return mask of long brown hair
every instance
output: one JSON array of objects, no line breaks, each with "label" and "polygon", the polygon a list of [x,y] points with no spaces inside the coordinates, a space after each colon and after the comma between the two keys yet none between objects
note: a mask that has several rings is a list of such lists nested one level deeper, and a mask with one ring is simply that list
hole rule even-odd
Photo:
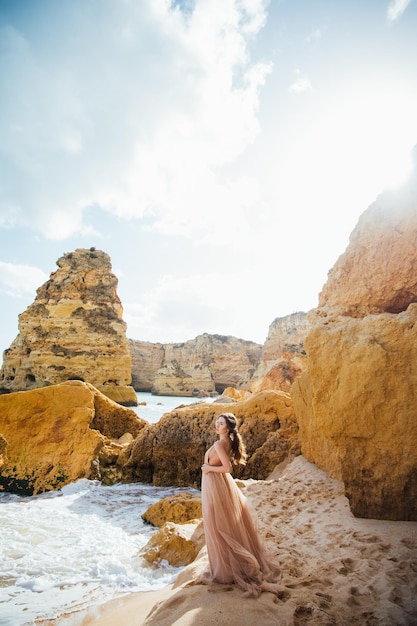
[{"label": "long brown hair", "polygon": [[233,464],[237,464],[246,465],[246,451],[244,443],[242,438],[238,430],[238,425],[236,417],[233,413],[223,413],[217,417],[224,417],[228,431],[228,435],[231,443],[231,453]]}]

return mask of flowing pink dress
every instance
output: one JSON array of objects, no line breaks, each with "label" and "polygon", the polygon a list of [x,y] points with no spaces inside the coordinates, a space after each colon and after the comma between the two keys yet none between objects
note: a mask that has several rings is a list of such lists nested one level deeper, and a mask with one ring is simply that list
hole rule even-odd
[{"label": "flowing pink dress", "polygon": [[[283,590],[280,584],[281,572],[277,560],[268,553],[257,531],[256,520],[250,511],[246,499],[237,486],[230,473],[210,472],[202,474],[202,508],[206,543],[210,567],[202,575],[202,582],[234,583],[249,596],[257,597],[263,590],[278,594]],[[217,454],[212,447],[206,453],[204,462],[209,464],[211,456],[211,465],[220,465]]]}]

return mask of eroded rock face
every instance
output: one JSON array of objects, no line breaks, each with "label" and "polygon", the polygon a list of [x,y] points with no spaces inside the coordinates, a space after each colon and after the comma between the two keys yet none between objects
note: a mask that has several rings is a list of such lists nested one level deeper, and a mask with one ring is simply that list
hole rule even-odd
[{"label": "eroded rock face", "polygon": [[202,363],[196,364],[192,369],[192,374],[187,371],[174,359],[164,364],[156,373],[152,389],[152,393],[156,395],[171,395],[189,397],[206,397],[216,395],[215,384],[209,367]]},{"label": "eroded rock face", "polygon": [[202,403],[177,409],[164,416],[155,424],[150,424],[143,429],[133,443],[125,467],[125,479],[143,482],[150,482],[156,485],[173,485],[199,487],[201,479],[201,467],[205,452],[216,439],[215,422],[220,413],[232,411],[241,423],[240,430],[245,442],[248,454],[247,466],[235,466],[233,473],[235,477],[246,478],[264,479],[272,472],[276,465],[299,454],[298,428],[290,395],[277,391],[266,391],[252,395],[246,399],[229,404],[213,403]]},{"label": "eroded rock face", "polygon": [[129,339],[129,345],[132,361],[132,385],[136,391],[143,392],[150,392],[152,389],[156,372],[164,365],[165,351],[164,344],[158,343],[154,343]]},{"label": "eroded rock face", "polygon": [[337,479],[343,480],[352,510],[356,516],[389,519],[417,519],[417,462],[416,457],[417,435],[416,401],[417,361],[417,304],[412,304],[406,311],[397,315],[385,314],[368,316],[363,319],[343,318],[318,322],[306,341],[306,347],[311,360],[307,375],[302,375],[297,393],[293,397],[299,421],[303,455]]},{"label": "eroded rock face", "polygon": [[123,387],[124,391],[119,390],[119,396],[125,405],[134,405],[138,402],[131,384],[131,359],[125,324],[122,318],[122,306],[116,291],[117,279],[111,270],[110,258],[106,253],[93,249],[78,249],[73,252],[66,254],[57,261],[58,269],[43,286],[38,289],[35,301],[19,317],[19,334],[10,347],[4,354],[3,366],[0,374],[0,387],[7,391],[20,391],[38,388],[50,384],[56,384],[72,379],[88,382],[104,392],[115,395],[114,387]]},{"label": "eroded rock face", "polygon": [[7,442],[5,438],[0,434],[0,466],[2,466],[4,464],[6,455],[7,446]]},{"label": "eroded rock face", "polygon": [[124,445],[116,441],[128,431],[134,438],[147,423],[138,417],[134,411],[120,406],[107,398],[91,385],[76,381],[68,382],[30,391],[0,395],[0,441],[6,441],[3,452],[3,464],[0,468],[0,489],[29,495],[59,488],[80,478],[101,478],[100,456],[113,445],[118,455]]},{"label": "eroded rock face", "polygon": [[247,385],[258,363],[262,346],[253,342],[229,336],[212,335],[206,333],[186,342],[170,344],[153,344],[148,342],[130,341],[133,365],[132,372],[133,385],[137,391],[151,391],[156,395],[194,396],[199,397],[216,395],[228,387],[243,388]]},{"label": "eroded rock face", "polygon": [[290,315],[275,319],[270,325],[267,338],[261,352],[259,363],[253,375],[253,381],[250,387],[251,391],[261,391],[272,389],[289,392],[295,379],[301,374],[305,363],[304,341],[310,328],[310,323],[306,313],[298,312]]},{"label": "eroded rock face", "polygon": [[409,181],[399,188],[392,189],[381,194],[375,203],[365,211],[351,235],[349,245],[329,273],[328,280],[319,297],[319,309],[333,310],[338,314],[361,319],[370,314],[379,314],[383,312],[396,313],[406,310],[409,304],[417,301],[417,261],[416,178],[417,163],[415,169]]},{"label": "eroded rock face", "polygon": [[130,348],[132,356],[132,379],[134,388],[138,391],[151,391],[156,395],[171,395],[200,397],[221,394],[228,388],[257,392],[271,389],[289,392],[294,380],[302,372],[305,356],[303,342],[310,326],[306,313],[298,312],[275,320],[270,326],[265,346],[228,336],[204,334],[184,343],[172,344],[156,344],[130,340]]},{"label": "eroded rock face", "polygon": [[305,341],[307,368],[295,383],[291,392],[300,428],[303,455],[335,478],[343,480],[352,511],[355,516],[397,520],[417,520],[417,424],[416,413],[417,341],[417,170],[402,188],[386,192],[365,212],[351,236],[348,248],[336,263],[320,296],[318,308],[310,313],[312,328]]}]

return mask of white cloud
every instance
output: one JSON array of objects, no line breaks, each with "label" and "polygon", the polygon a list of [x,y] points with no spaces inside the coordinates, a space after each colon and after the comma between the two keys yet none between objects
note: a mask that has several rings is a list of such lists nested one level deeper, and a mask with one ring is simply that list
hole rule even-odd
[{"label": "white cloud", "polygon": [[0,292],[9,296],[16,297],[25,297],[32,294],[35,295],[36,289],[46,281],[48,277],[43,271],[36,267],[20,264],[13,264],[0,261]]},{"label": "white cloud", "polygon": [[[248,44],[266,21],[264,0],[196,0],[193,10],[182,10],[167,0],[147,0],[142,3],[117,3],[117,14],[112,2],[91,2],[87,8],[82,0],[74,0],[67,15],[59,2],[53,9],[64,13],[48,16],[56,29],[43,42],[8,26],[4,45],[8,53],[0,69],[4,88],[0,110],[0,132],[4,138],[1,154],[9,164],[8,176],[0,191],[1,206],[16,203],[15,219],[22,225],[33,226],[49,238],[62,239],[83,229],[83,210],[90,205],[99,206],[118,216],[139,218],[150,214],[165,232],[190,232],[201,226],[208,230],[226,201],[233,211],[240,205],[246,180],[222,181],[218,169],[240,155],[259,133],[258,112],[260,90],[271,67],[269,62],[251,62]],[[85,28],[84,19],[95,19],[95,30]],[[78,3],[84,11],[75,10]],[[201,189],[206,199],[201,202]]]},{"label": "white cloud", "polygon": [[171,341],[180,341],[186,338],[192,338],[195,329],[205,327],[207,332],[211,332],[210,328],[215,327],[220,315],[215,313],[216,309],[215,302],[221,303],[221,298],[213,298],[213,288],[217,290],[217,286],[222,279],[218,274],[206,275],[195,275],[191,274],[180,277],[168,274],[161,277],[151,290],[143,294],[138,303],[123,302],[124,318],[128,326],[128,336],[132,338],[149,337],[154,341],[166,342]]},{"label": "white cloud", "polygon": [[305,77],[300,77],[288,87],[288,91],[291,93],[301,93],[312,90],[312,85],[309,79]]},{"label": "white cloud", "polygon": [[391,0],[387,8],[387,21],[392,22],[399,18],[405,11],[410,3],[410,0]]},{"label": "white cloud", "polygon": [[[117,203],[122,215],[132,217],[147,214],[155,216],[155,227],[161,232],[192,237],[204,231],[206,238],[218,224],[219,217],[225,218],[225,206],[228,216],[243,210],[242,199],[246,197],[247,180],[236,178],[232,182],[219,180],[218,169],[235,159],[256,137],[260,130],[257,115],[259,91],[272,67],[267,63],[250,64],[246,60],[246,41],[239,29],[241,14],[236,3],[200,2],[187,23],[187,28],[182,27],[182,43],[186,52],[183,62],[183,69],[190,91],[187,104],[183,102],[167,109],[149,140],[137,144],[134,157],[124,180],[125,198],[121,203],[119,189],[108,189],[100,196],[100,203],[115,212]],[[253,29],[245,22],[245,29],[253,33]],[[261,7],[261,3],[252,3],[256,7]]]},{"label": "white cloud", "polygon": [[[239,257],[235,257],[233,241],[224,256],[223,268],[219,270],[194,273],[192,267],[187,275],[166,274],[134,302],[123,299],[123,317],[127,324],[127,334],[129,338],[158,342],[182,342],[204,332],[214,334],[231,335],[261,343],[265,341],[269,326],[275,317],[295,312],[288,309],[287,300],[294,303],[298,310],[307,310],[309,301],[315,302],[317,287],[313,288],[313,294],[309,293],[310,286],[300,289],[306,271],[304,262],[298,263],[293,254],[293,244],[288,244],[288,256],[291,270],[280,273],[276,283],[266,285],[262,275],[276,260],[276,240],[269,241],[264,237],[265,259],[257,259],[253,267],[241,266]],[[252,322],[257,319],[256,329]]]}]

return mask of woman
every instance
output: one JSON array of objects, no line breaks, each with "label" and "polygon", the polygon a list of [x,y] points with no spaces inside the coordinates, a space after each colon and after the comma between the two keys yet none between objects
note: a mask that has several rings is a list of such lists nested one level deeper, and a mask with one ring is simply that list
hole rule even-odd
[{"label": "woman", "polygon": [[203,582],[210,581],[221,583],[234,583],[246,593],[244,595],[257,597],[263,591],[270,591],[277,594],[283,591],[280,584],[281,574],[279,565],[273,557],[268,554],[257,532],[256,523],[249,510],[246,500],[231,475],[232,468],[231,459],[237,464],[246,464],[246,454],[243,442],[238,430],[236,416],[231,413],[221,413],[216,422],[216,432],[219,438],[206,453],[202,467],[202,504],[204,528],[209,561],[209,567],[202,577]]}]

